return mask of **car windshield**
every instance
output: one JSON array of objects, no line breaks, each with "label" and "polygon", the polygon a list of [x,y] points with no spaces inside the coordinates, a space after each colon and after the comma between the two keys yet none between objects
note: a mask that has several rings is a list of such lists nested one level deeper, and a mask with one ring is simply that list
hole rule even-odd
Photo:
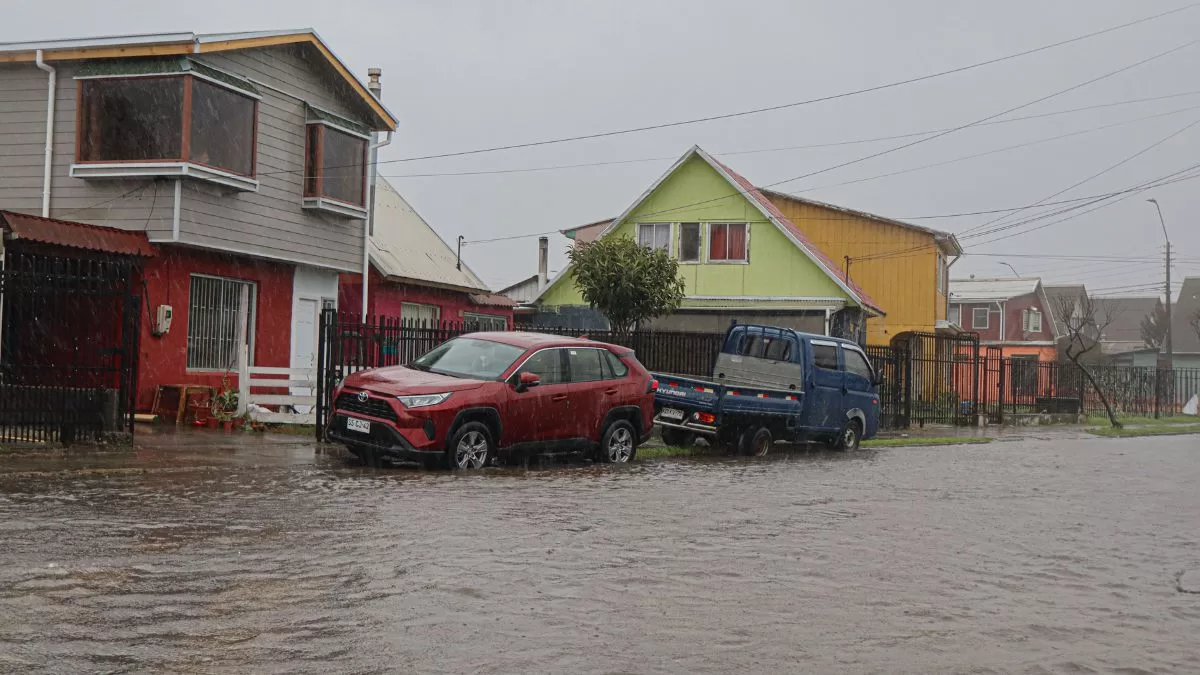
[{"label": "car windshield", "polygon": [[525,352],[523,348],[486,340],[467,338],[457,338],[442,344],[412,362],[410,367],[420,370],[458,377],[477,379],[496,379]]}]

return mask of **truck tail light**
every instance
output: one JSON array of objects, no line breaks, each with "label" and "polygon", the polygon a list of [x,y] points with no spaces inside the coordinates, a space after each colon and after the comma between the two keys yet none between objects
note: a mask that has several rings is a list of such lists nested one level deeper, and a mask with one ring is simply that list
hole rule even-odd
[{"label": "truck tail light", "polygon": [[715,415],[708,413],[695,413],[694,417],[699,422],[707,424],[711,424],[715,422]]}]

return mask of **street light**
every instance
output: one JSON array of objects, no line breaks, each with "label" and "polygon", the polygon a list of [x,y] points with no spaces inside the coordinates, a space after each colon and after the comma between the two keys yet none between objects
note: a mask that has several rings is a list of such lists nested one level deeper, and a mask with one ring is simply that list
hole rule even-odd
[{"label": "street light", "polygon": [[1172,298],[1171,273],[1171,244],[1160,205],[1155,198],[1145,200],[1155,205],[1160,221],[1166,243],[1165,293],[1166,299],[1165,303],[1166,315],[1166,330],[1165,341],[1167,369],[1173,369],[1172,311],[1171,302]]},{"label": "street light", "polygon": [[1001,262],[999,263],[1009,268],[1013,273],[1016,278],[1020,279],[1021,277],[1012,265],[1006,262]]}]

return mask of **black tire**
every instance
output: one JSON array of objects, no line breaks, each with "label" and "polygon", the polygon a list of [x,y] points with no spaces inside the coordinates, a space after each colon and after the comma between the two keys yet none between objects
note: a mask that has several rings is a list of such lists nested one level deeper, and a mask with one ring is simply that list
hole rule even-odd
[{"label": "black tire", "polygon": [[770,451],[773,444],[773,438],[769,429],[765,427],[751,427],[743,431],[739,439],[738,447],[741,455],[762,457],[767,455]]},{"label": "black tire", "polygon": [[637,435],[633,426],[627,420],[616,420],[611,423],[603,434],[600,447],[597,453],[598,461],[605,463],[627,463],[633,460],[636,453],[637,443]]},{"label": "black tire", "polygon": [[452,470],[478,469],[487,466],[494,449],[494,444],[491,433],[487,426],[480,422],[467,422],[458,428],[447,447],[445,453],[445,465]]},{"label": "black tire", "polygon": [[675,447],[689,447],[694,444],[695,438],[695,434],[682,429],[670,427],[662,427],[661,432],[662,441],[665,445]]},{"label": "black tire", "polygon": [[836,448],[846,452],[852,452],[859,449],[863,430],[860,422],[856,419],[850,419],[836,441]]}]

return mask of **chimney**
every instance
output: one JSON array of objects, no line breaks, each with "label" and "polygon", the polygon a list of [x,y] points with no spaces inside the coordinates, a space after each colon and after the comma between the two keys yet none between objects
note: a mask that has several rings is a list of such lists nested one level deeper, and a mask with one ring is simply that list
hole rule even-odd
[{"label": "chimney", "polygon": [[377,100],[381,100],[381,68],[368,68],[368,88]]},{"label": "chimney", "polygon": [[543,236],[538,238],[538,284],[539,290],[544,289],[548,283],[548,237]]}]

